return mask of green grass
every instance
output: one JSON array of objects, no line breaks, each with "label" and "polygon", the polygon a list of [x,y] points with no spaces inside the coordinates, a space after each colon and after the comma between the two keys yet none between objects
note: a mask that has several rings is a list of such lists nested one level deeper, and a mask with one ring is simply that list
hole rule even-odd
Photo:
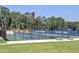
[{"label": "green grass", "polygon": [[4,52],[7,53],[5,52],[10,53],[23,53],[27,52],[32,53],[49,53],[47,52],[53,53],[51,52],[58,53],[73,53],[71,52],[75,53],[73,52],[78,53],[79,53],[79,41],[72,41],[70,42],[58,42],[44,43],[34,43],[22,44],[8,45],[0,45],[0,52]]},{"label": "green grass", "polygon": [[0,43],[5,43],[7,42],[3,39],[0,39]]}]

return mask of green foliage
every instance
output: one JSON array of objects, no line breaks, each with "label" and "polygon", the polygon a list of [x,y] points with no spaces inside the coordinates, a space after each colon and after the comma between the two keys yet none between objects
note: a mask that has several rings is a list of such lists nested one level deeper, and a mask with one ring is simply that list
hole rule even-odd
[{"label": "green foliage", "polygon": [[0,6],[0,27],[3,29],[9,29],[11,22],[10,14],[9,13],[9,9],[5,7]]},{"label": "green foliage", "polygon": [[63,30],[64,26],[64,19],[63,19],[60,17],[57,18],[53,16],[53,17],[48,18],[48,26],[49,30]]},{"label": "green foliage", "polygon": [[0,17],[0,26],[1,28],[10,29],[32,29],[45,30],[65,30],[70,29],[75,30],[79,30],[79,22],[65,22],[65,20],[61,17],[53,17],[55,16],[51,17],[47,17],[49,18],[43,17],[40,16],[35,18],[34,14],[35,16],[35,14],[33,11],[32,13],[26,12],[23,14],[19,12],[9,12],[9,9],[5,7],[1,7],[0,5],[0,12],[1,10]]}]

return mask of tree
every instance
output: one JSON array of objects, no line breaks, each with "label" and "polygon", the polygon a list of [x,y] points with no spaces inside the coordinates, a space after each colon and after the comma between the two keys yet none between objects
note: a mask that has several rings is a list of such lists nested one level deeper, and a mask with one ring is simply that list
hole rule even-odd
[{"label": "tree", "polygon": [[39,16],[39,18],[38,16],[35,20],[35,25],[36,29],[42,29],[40,30],[46,29],[46,23],[45,22],[46,18],[44,17]]},{"label": "tree", "polygon": [[20,14],[21,16],[20,12],[10,12],[10,16],[12,20],[11,27],[11,29],[15,28],[16,29],[20,29],[20,23],[19,18],[20,20]]},{"label": "tree", "polygon": [[69,28],[67,29],[76,30],[76,28],[77,28],[75,24],[71,22],[71,23],[67,25],[68,27]]},{"label": "tree", "polygon": [[36,30],[34,29],[43,30],[65,30],[70,29],[75,30],[79,30],[79,22],[65,22],[63,18],[61,17],[56,17],[54,16],[46,18],[45,16],[43,17],[39,16],[35,18],[35,12],[29,13],[30,12],[26,12],[23,14],[19,12],[9,12],[9,9],[5,7],[0,6],[0,27],[3,29],[14,29],[12,28],[17,29],[29,29],[34,30],[32,29]]},{"label": "tree", "polygon": [[64,19],[60,17],[56,18],[58,19],[58,23],[57,27],[58,25],[58,30],[65,30],[65,26],[64,28],[65,24],[63,23],[65,23]]},{"label": "tree", "polygon": [[10,28],[11,20],[9,12],[9,9],[5,7],[1,6],[0,7],[0,24],[2,29],[9,29]]},{"label": "tree", "polygon": [[48,29],[51,30],[63,30],[64,26],[64,19],[60,17],[56,17],[52,16],[53,17],[49,17],[47,23],[48,21]]}]

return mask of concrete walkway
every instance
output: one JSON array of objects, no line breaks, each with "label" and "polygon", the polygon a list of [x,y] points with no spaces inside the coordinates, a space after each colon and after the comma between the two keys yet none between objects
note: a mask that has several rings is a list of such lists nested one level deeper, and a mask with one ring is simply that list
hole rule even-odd
[{"label": "concrete walkway", "polygon": [[13,44],[17,44],[30,43],[38,43],[51,42],[59,42],[70,41],[74,41],[79,40],[79,38],[76,38],[72,40],[65,39],[61,40],[52,39],[44,40],[31,40],[19,41],[7,41],[7,43],[4,43],[0,44],[0,45],[4,45]]},{"label": "concrete walkway", "polygon": [[31,40],[19,41],[7,41],[7,44],[14,44],[27,43],[36,43],[49,42],[59,42],[70,41],[74,41],[79,40],[79,38],[76,38],[72,40],[65,39],[61,40],[52,39],[44,40]]}]

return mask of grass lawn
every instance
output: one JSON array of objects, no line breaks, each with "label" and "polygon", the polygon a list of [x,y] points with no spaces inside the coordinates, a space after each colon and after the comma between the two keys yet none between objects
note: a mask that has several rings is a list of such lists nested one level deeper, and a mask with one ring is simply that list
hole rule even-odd
[{"label": "grass lawn", "polygon": [[74,52],[79,53],[79,41],[72,41],[68,42],[57,42],[43,43],[32,43],[22,44],[8,45],[0,45],[0,52],[4,52],[7,53],[5,52],[12,53],[10,52],[15,53],[17,53],[15,52],[20,53],[31,52],[31,53],[35,52],[36,53],[46,53],[50,52],[53,53],[51,52],[61,53],[65,53],[70,52],[70,53]]},{"label": "grass lawn", "polygon": [[0,43],[5,43],[7,42],[3,39],[0,39]]}]

